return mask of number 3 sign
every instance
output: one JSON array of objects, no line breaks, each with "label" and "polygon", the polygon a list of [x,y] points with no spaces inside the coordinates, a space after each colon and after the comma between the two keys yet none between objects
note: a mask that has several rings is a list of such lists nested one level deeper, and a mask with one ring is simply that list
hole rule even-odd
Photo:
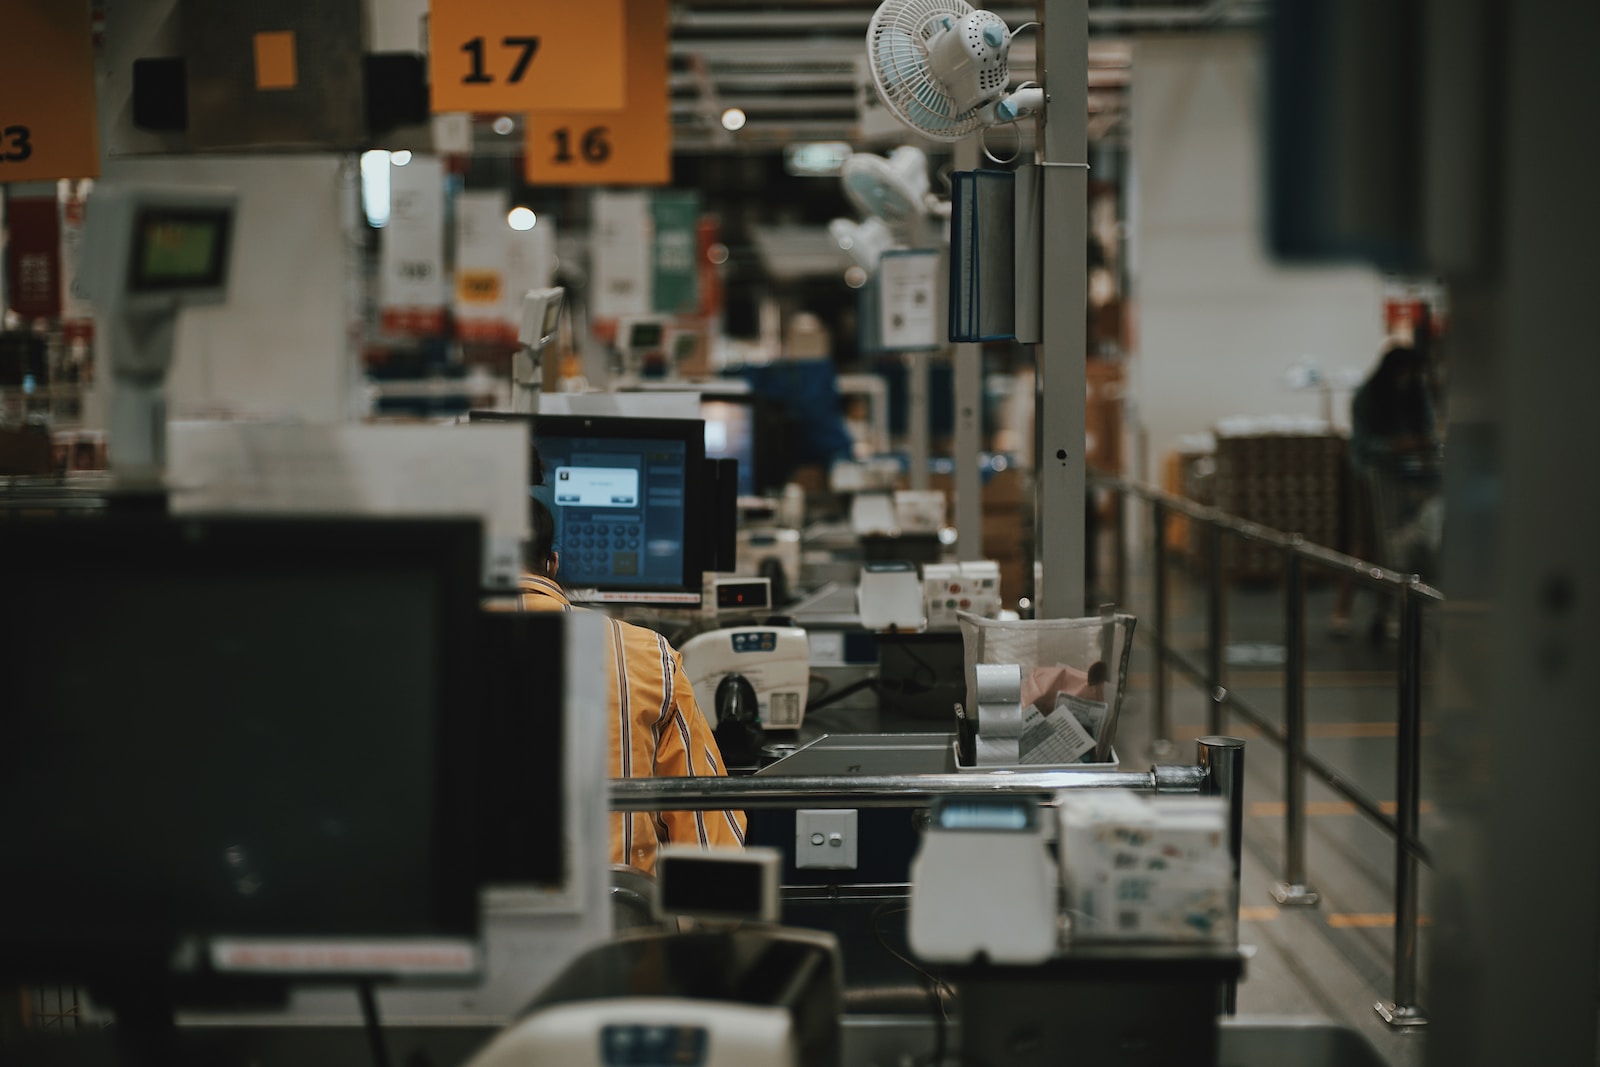
[{"label": "number 3 sign", "polygon": [[668,0],[630,0],[627,32],[627,101],[621,111],[607,111],[587,104],[582,110],[544,108],[526,114],[525,179],[533,185],[666,185],[671,181],[671,122],[668,87]]},{"label": "number 3 sign", "polygon": [[0,66],[0,182],[93,177],[99,173],[99,160],[92,41],[88,0],[0,0],[0,37],[8,46]]},{"label": "number 3 sign", "polygon": [[624,51],[625,0],[585,0],[581,3],[562,3],[551,0],[431,0],[429,20],[432,111],[520,112],[536,108],[613,109],[624,106],[626,89]]}]

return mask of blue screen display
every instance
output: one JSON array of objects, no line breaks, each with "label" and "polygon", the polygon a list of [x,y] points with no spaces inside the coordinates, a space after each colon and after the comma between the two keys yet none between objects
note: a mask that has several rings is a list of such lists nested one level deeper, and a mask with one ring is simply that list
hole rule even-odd
[{"label": "blue screen display", "polygon": [[572,586],[597,588],[674,589],[683,585],[688,483],[688,449],[682,440],[539,436],[537,442],[554,505],[556,526],[554,546],[559,555],[560,578]]}]

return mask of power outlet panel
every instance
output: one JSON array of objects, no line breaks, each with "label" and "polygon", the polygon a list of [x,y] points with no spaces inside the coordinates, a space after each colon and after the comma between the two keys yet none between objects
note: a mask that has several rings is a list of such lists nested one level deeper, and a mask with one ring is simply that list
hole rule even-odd
[{"label": "power outlet panel", "polygon": [[853,809],[804,809],[796,811],[796,866],[803,869],[855,870],[858,865],[858,830],[857,811]]}]

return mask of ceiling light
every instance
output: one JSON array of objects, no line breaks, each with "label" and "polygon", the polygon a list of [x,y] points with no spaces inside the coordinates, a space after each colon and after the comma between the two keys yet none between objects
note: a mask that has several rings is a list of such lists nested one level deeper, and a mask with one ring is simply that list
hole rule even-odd
[{"label": "ceiling light", "polygon": [[868,279],[867,272],[859,266],[851,266],[845,271],[844,279],[847,286],[853,289],[860,289],[865,285]]},{"label": "ceiling light", "polygon": [[746,123],[746,116],[744,110],[737,108],[728,108],[721,114],[721,122],[724,128],[729,131],[739,131]]},{"label": "ceiling light", "polygon": [[412,153],[407,150],[401,150],[390,153],[390,162],[395,166],[405,166],[412,160]]},{"label": "ceiling light", "polygon": [[514,207],[508,214],[507,221],[512,230],[525,231],[532,229],[538,220],[536,214],[527,207]]},{"label": "ceiling light", "polygon": [[500,116],[494,120],[491,127],[495,133],[504,136],[511,134],[515,127],[515,121],[509,116]]}]

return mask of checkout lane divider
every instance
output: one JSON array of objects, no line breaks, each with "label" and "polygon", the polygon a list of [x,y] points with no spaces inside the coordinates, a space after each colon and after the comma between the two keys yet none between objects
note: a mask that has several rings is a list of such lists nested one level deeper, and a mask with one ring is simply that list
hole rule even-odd
[{"label": "checkout lane divider", "polygon": [[[1105,472],[1090,471],[1089,489],[1115,493],[1115,600],[1128,602],[1128,501],[1148,507],[1153,518],[1156,589],[1155,618],[1140,630],[1155,640],[1155,752],[1171,751],[1167,672],[1173,668],[1197,684],[1208,701],[1206,727],[1211,734],[1222,733],[1231,715],[1248,723],[1282,751],[1284,763],[1285,879],[1273,888],[1279,903],[1315,906],[1321,898],[1306,882],[1304,786],[1308,774],[1320,780],[1388,833],[1395,845],[1393,997],[1373,1005],[1378,1014],[1395,1029],[1425,1026],[1428,1018],[1417,1001],[1419,863],[1428,862],[1428,851],[1419,839],[1422,686],[1423,609],[1444,603],[1444,594],[1412,575],[1406,575],[1305,541],[1299,534],[1280,532],[1160,489]],[[1333,766],[1308,751],[1305,691],[1305,565],[1316,566],[1352,584],[1376,588],[1398,597],[1401,623],[1396,673],[1396,808],[1391,815]],[[1281,554],[1286,580],[1285,614],[1284,727],[1270,722],[1229,686],[1226,658],[1228,566],[1224,540],[1227,535]],[[1170,599],[1167,588],[1168,517],[1180,514],[1206,531],[1201,560],[1206,591],[1206,617],[1203,646],[1204,663],[1197,663],[1168,640]],[[1263,679],[1244,673],[1241,690],[1260,686]]]}]

